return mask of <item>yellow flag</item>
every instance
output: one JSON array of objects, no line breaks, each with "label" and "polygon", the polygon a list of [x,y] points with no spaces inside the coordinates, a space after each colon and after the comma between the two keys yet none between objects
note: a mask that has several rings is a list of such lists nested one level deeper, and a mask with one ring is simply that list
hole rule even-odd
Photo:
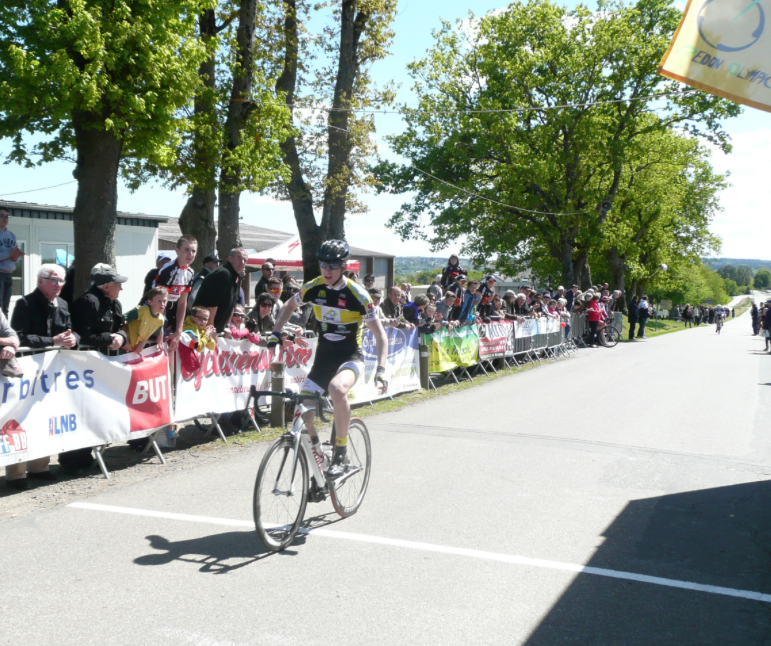
[{"label": "yellow flag", "polygon": [[[689,0],[679,26],[658,70],[662,75],[733,101],[771,112],[771,25],[767,25],[765,11],[760,0]],[[770,0],[761,0],[768,5]]]}]

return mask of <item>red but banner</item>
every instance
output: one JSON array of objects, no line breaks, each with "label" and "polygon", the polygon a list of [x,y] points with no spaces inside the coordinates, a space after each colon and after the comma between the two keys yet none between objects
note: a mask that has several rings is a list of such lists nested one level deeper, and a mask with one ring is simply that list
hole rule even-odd
[{"label": "red but banner", "polygon": [[160,348],[155,354],[142,357],[126,363],[131,369],[131,379],[126,396],[126,404],[129,411],[130,425],[130,434],[151,430],[170,424],[172,420],[171,409],[171,392],[172,386],[170,377],[168,355]]}]

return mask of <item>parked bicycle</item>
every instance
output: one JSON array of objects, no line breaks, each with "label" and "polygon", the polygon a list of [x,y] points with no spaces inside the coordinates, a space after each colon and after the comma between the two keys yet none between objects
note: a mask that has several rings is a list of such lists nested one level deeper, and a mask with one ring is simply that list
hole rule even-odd
[{"label": "parked bicycle", "polygon": [[[599,341],[602,346],[609,348],[615,347],[621,339],[621,332],[613,325],[606,323],[598,332]],[[591,331],[590,327],[587,324],[583,332],[582,339],[583,343],[588,346],[590,341]]]},{"label": "parked bicycle", "polygon": [[[367,427],[361,419],[352,417],[349,428],[348,461],[343,475],[330,482],[325,477],[325,472],[331,463],[332,449],[335,444],[335,428],[333,422],[330,441],[321,444],[322,456],[314,450],[310,435],[301,416],[310,409],[305,405],[309,398],[292,392],[257,391],[253,385],[249,397],[256,407],[258,398],[262,396],[280,397],[294,404],[293,426],[269,447],[262,460],[256,478],[253,500],[253,512],[257,534],[264,546],[271,551],[281,551],[290,544],[300,529],[308,502],[321,502],[330,497],[336,512],[343,517],[349,517],[357,512],[363,501],[369,483],[371,460],[371,446]],[[324,422],[330,421],[325,415],[333,413],[330,403],[317,393],[315,400],[317,415]]]}]

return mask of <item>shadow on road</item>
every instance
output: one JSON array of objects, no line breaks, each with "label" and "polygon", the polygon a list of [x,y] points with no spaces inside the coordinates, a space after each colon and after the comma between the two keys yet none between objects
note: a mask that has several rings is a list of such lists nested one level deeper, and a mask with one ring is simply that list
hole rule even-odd
[{"label": "shadow on road", "polygon": [[156,535],[146,536],[151,548],[158,552],[134,558],[135,565],[152,566],[166,565],[174,561],[188,562],[200,566],[199,571],[205,573],[223,574],[250,565],[270,555],[294,555],[298,553],[293,548],[303,545],[309,537],[302,531],[331,526],[343,519],[331,512],[306,518],[299,533],[289,548],[279,553],[270,552],[263,547],[255,531],[237,531],[213,534],[203,537],[173,542],[162,536]]},{"label": "shadow on road", "polygon": [[[199,565],[199,571],[205,573],[224,574],[251,564],[271,554],[263,547],[254,531],[234,531],[174,542],[158,535],[146,536],[151,548],[158,552],[134,558],[134,563],[145,566],[153,566],[166,565],[174,561],[181,561]],[[288,549],[282,554],[293,554]]]},{"label": "shadow on road", "polygon": [[[596,567],[771,594],[771,480],[645,499],[630,503],[605,532],[605,542],[587,565]],[[580,573],[526,642],[527,646],[583,645],[670,646],[698,645],[745,646],[768,644],[771,639],[771,605],[755,601],[696,591],[671,588],[647,583],[620,580]]]}]

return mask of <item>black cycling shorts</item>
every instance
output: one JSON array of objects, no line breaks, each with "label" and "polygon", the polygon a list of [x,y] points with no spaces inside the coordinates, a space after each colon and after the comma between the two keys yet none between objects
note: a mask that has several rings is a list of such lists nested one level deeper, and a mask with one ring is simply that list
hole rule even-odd
[{"label": "black cycling shorts", "polygon": [[363,372],[364,366],[362,353],[360,348],[344,348],[332,343],[319,343],[313,365],[301,388],[302,393],[314,394],[318,392],[326,393],[332,379],[342,370],[349,369],[353,371],[358,378]]}]

